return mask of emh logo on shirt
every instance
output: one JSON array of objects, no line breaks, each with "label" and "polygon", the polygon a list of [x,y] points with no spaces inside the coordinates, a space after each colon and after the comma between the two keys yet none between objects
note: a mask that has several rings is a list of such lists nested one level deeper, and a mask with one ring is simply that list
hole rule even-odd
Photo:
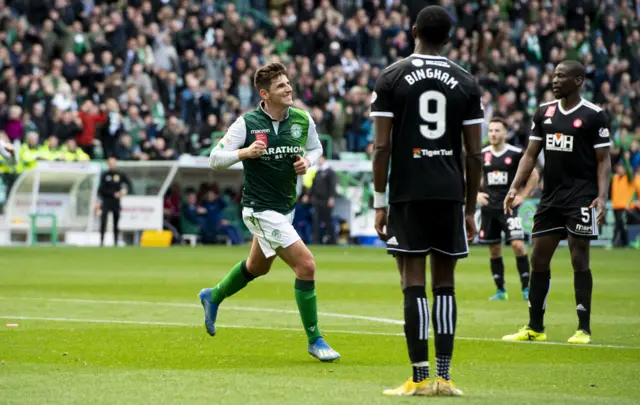
[{"label": "emh logo on shirt", "polygon": [[494,171],[488,173],[487,180],[489,186],[500,185],[507,185],[508,183],[508,173],[503,171]]},{"label": "emh logo on shirt", "polygon": [[559,133],[554,134],[546,134],[546,149],[548,150],[566,152],[573,152],[573,142],[574,144],[573,136]]}]

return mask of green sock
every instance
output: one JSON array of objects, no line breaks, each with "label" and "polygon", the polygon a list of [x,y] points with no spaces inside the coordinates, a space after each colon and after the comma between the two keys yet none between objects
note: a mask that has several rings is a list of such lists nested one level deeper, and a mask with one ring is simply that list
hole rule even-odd
[{"label": "green sock", "polygon": [[233,295],[242,289],[251,281],[256,277],[248,272],[246,265],[246,260],[245,260],[235,265],[222,281],[219,282],[212,290],[211,294],[212,302],[215,304],[220,304],[224,299]]},{"label": "green sock", "polygon": [[305,280],[295,279],[295,293],[296,301],[304,328],[307,335],[309,344],[312,344],[316,340],[322,336],[318,327],[318,321],[317,300],[315,292],[315,282],[312,280]]}]

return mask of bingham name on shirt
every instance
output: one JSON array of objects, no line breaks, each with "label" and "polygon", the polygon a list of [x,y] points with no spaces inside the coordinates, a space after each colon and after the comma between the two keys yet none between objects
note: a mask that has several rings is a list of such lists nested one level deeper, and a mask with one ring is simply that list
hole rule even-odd
[{"label": "bingham name on shirt", "polygon": [[458,81],[448,73],[436,68],[425,68],[421,69],[418,69],[404,76],[404,79],[411,85],[412,85],[421,80],[428,79],[437,79],[441,81],[446,85],[453,89],[458,85]]}]

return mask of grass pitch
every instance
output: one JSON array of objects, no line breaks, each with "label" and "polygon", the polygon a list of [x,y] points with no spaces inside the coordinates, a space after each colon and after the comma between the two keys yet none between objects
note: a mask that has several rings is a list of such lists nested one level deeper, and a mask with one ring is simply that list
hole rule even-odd
[{"label": "grass pitch", "polygon": [[499,339],[523,326],[528,319],[526,302],[521,299],[515,261],[510,251],[504,251],[509,302],[487,302],[494,291],[486,248],[474,248],[470,257],[459,262],[456,278],[459,316],[452,378],[465,393],[463,398],[383,398],[382,389],[401,384],[411,373],[402,327],[402,296],[394,260],[379,249],[312,247],[318,267],[317,280],[321,328],[328,342],[343,355],[340,363],[322,364],[306,354],[306,340],[295,305],[292,272],[279,260],[271,272],[222,304],[218,320],[218,335],[211,339],[202,327],[203,313],[196,295],[202,287],[215,285],[232,266],[247,255],[248,247],[151,249],[8,248],[0,250],[0,404],[378,404],[439,403],[490,404],[636,404],[640,403],[640,297],[640,251],[593,249],[592,268],[594,273],[593,324],[594,344],[586,348],[564,344],[577,325],[568,250],[559,249],[552,264],[552,283],[547,312],[548,344],[506,343]]}]

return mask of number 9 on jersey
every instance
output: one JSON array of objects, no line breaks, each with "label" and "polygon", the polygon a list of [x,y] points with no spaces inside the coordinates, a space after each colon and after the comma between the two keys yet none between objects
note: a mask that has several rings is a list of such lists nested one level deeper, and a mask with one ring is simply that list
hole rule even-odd
[{"label": "number 9 on jersey", "polygon": [[445,95],[437,91],[431,90],[423,93],[419,99],[419,111],[421,119],[430,125],[420,125],[420,129],[421,135],[428,139],[437,139],[443,136],[446,131],[446,99]]}]

